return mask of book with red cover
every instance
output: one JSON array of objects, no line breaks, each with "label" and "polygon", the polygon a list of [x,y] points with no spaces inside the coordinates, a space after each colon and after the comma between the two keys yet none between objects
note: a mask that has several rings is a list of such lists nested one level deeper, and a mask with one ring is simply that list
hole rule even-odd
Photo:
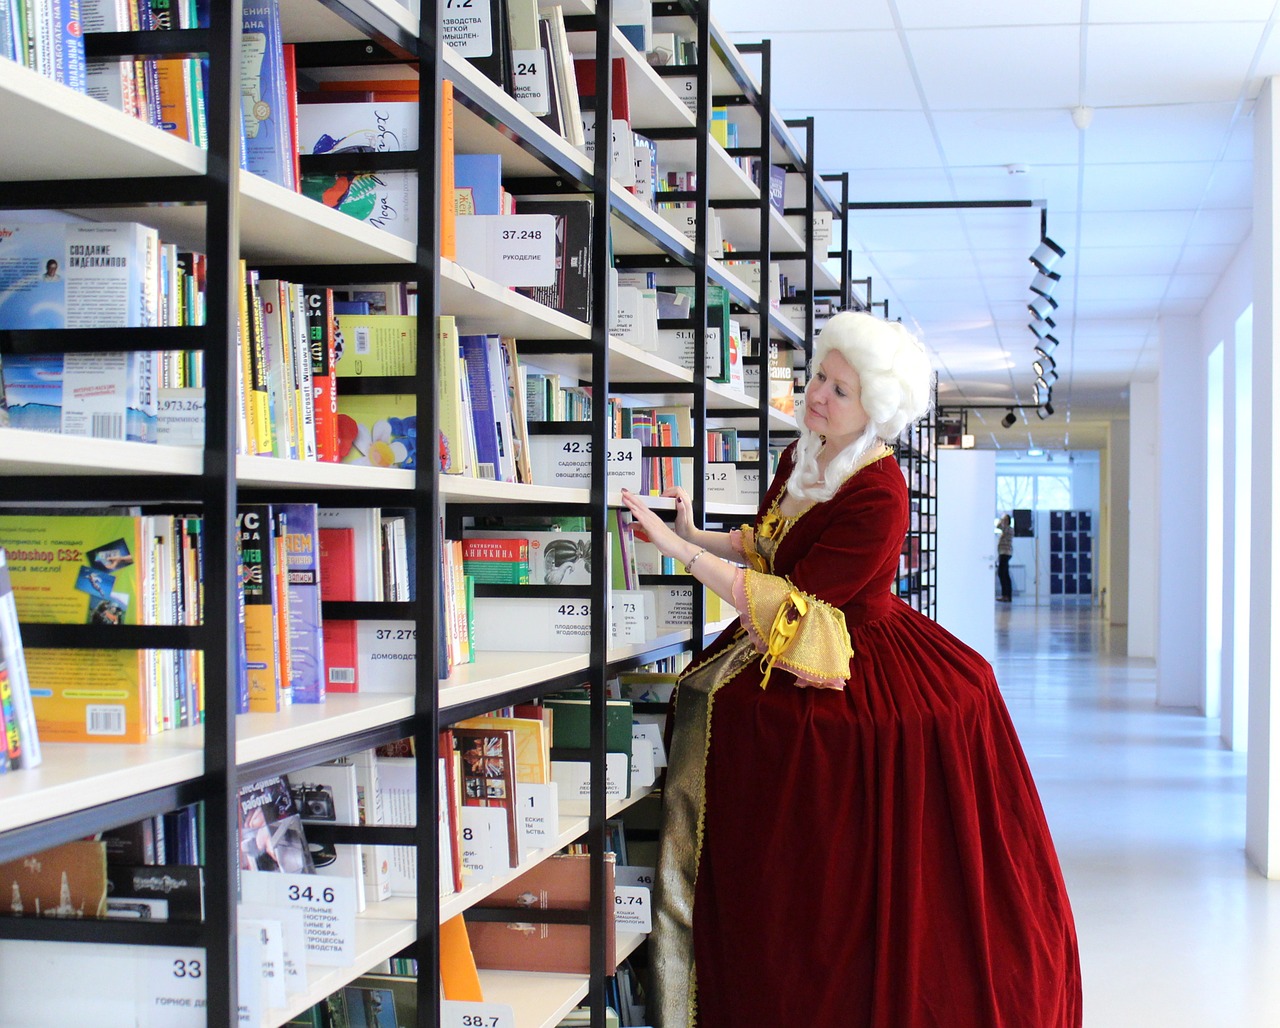
[{"label": "book with red cover", "polygon": [[282,49],[282,58],[285,87],[285,96],[287,105],[288,137],[291,144],[295,188],[300,190],[301,176],[298,141],[297,100],[298,95],[296,65],[296,53],[294,44],[283,44]]},{"label": "book with red cover", "polygon": [[454,726],[453,733],[461,759],[461,783],[462,805],[480,807],[502,807],[506,814],[509,862],[511,867],[519,866],[520,855],[516,805],[515,776],[515,735],[511,729],[465,728]]},{"label": "book with red cover", "polygon": [[[467,927],[476,964],[479,969],[532,971],[549,973],[590,974],[590,929],[588,925],[469,921]],[[584,854],[551,856],[476,904],[477,908],[511,909],[516,917],[520,909],[588,911],[592,904],[590,884],[590,855]],[[614,909],[615,854],[605,853],[605,895],[594,900],[608,911]],[[616,930],[613,916],[606,917],[606,973],[613,972],[616,947]]]},{"label": "book with red cover", "polygon": [[326,688],[329,693],[351,693],[359,691],[358,660],[358,624],[354,621],[341,621],[326,619],[323,623],[322,631],[324,652]]},{"label": "book with red cover", "polygon": [[320,527],[319,531],[321,579],[321,600],[326,601],[350,602],[356,599],[354,528],[330,528]]},{"label": "book with red cover", "polygon": [[[625,58],[618,57],[613,59],[612,90],[611,102],[613,120],[623,120],[631,126],[626,66]],[[580,100],[584,102],[584,109],[593,109],[593,103],[596,92],[596,62],[594,58],[575,58],[574,67]]]},{"label": "book with red cover", "polygon": [[529,561],[529,542],[527,538],[463,538],[462,543],[462,557],[464,561],[480,560]]}]

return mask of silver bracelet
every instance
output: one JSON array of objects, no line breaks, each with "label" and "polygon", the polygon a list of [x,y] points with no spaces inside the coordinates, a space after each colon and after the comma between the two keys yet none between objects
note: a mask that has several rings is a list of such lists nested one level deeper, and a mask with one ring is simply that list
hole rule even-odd
[{"label": "silver bracelet", "polygon": [[704,548],[700,548],[689,560],[684,562],[684,569],[687,574],[691,574],[693,566],[699,558],[708,551]]}]

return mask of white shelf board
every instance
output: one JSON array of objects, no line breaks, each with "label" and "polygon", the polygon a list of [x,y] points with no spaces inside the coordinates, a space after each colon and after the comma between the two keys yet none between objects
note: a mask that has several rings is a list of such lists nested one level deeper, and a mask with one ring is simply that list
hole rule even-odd
[{"label": "white shelf board", "polygon": [[153,127],[7,59],[0,59],[0,125],[37,127],[34,145],[7,145],[0,157],[0,177],[10,180],[39,180],[117,177],[140,178],[205,174],[205,153],[189,143]]},{"label": "white shelf board", "polygon": [[[443,76],[455,83],[454,125],[455,153],[496,153],[502,156],[503,177],[542,177],[554,172],[530,150],[525,148],[513,134],[526,139],[535,138],[568,166],[575,166],[588,176],[593,172],[592,166],[583,153],[528,112],[517,102],[448,45],[443,44]],[[465,102],[466,95],[482,97],[501,111],[505,131],[495,127],[484,117],[469,108]]]},{"label": "white shelf board", "polygon": [[706,385],[707,401],[708,407],[714,406],[719,409],[728,408],[734,408],[749,412],[756,410],[758,405],[756,399],[744,393],[730,388],[726,384],[708,381]]},{"label": "white shelf board", "polygon": [[363,692],[363,693],[329,693],[324,704],[295,704],[278,713],[250,713],[237,716],[237,763],[246,764],[302,748],[320,745],[335,739],[412,717],[414,713],[414,696],[405,694]]},{"label": "white shelf board", "polygon": [[[743,169],[735,163],[718,141],[711,139],[709,143],[709,184],[710,196],[714,200],[753,201],[759,198],[759,189]],[[696,171],[696,151],[695,140],[689,139],[666,139],[657,141],[661,167],[673,170]]]},{"label": "white shelf board", "polygon": [[[611,394],[625,394],[627,382],[668,382],[674,385],[692,383],[692,372],[615,337],[609,339]],[[587,354],[538,354],[521,357],[521,364],[544,373],[558,374],[589,383],[591,372],[591,356]],[[680,402],[686,405],[690,402],[688,393],[682,395]],[[649,399],[638,405],[656,405],[657,401]]]},{"label": "white shelf board", "polygon": [[[416,942],[416,923],[411,912],[407,921],[357,915],[355,926],[355,955],[352,965],[340,967],[307,966],[307,988],[305,992],[290,996],[286,1008],[265,1010],[262,1024],[272,1026],[281,1024],[324,999],[382,961]],[[369,910],[390,904],[369,904]],[[397,904],[399,910],[404,911],[404,904]]]},{"label": "white shelf board", "polygon": [[[280,11],[283,37],[286,42],[295,43],[326,42],[342,40],[363,39],[368,38],[328,6],[315,0],[281,0]],[[364,0],[371,6],[406,33],[416,36],[419,30],[419,19],[416,12],[395,0]]]},{"label": "white shelf board", "polygon": [[595,14],[595,5],[593,0],[539,0],[539,9],[543,12],[554,6],[562,6],[564,17],[577,16],[589,16]]},{"label": "white shelf board", "polygon": [[[642,133],[649,128],[692,128],[696,123],[692,113],[637,51],[615,25],[612,31],[613,56],[622,58],[626,63],[626,71],[631,125],[633,130]],[[570,32],[568,36],[570,50],[576,58],[594,58],[596,45],[595,34]]]},{"label": "white shelf board", "polygon": [[200,475],[203,469],[203,452],[199,448],[166,446],[71,436],[0,427],[0,476],[36,474],[41,475],[76,476],[109,473],[136,475]]},{"label": "white shelf board", "polygon": [[453,707],[561,676],[585,672],[589,665],[587,653],[536,653],[520,651],[490,652],[479,653],[474,663],[456,666],[451,676],[439,683],[439,703],[442,713]]},{"label": "white shelf board", "polygon": [[[416,258],[416,244],[368,225],[253,174],[238,171],[241,253],[250,263],[329,264],[412,263]],[[165,242],[200,251],[206,250],[204,205],[171,205],[83,209],[77,212],[95,220],[108,221],[133,220],[155,227]]]},{"label": "white shelf board", "polygon": [[759,296],[758,292],[752,288],[737,274],[736,270],[725,265],[721,260],[712,259],[708,262],[714,269],[715,274],[721,276],[735,298],[740,301],[744,300],[752,306],[758,305]]},{"label": "white shelf board", "polygon": [[675,645],[679,645],[690,641],[692,637],[691,629],[678,632],[668,633],[642,643],[629,644],[620,646],[611,646],[608,651],[608,659],[609,663],[633,659],[644,655],[648,652]]},{"label": "white shelf board", "polygon": [[707,513],[719,516],[740,516],[754,519],[757,509],[755,505],[748,504],[708,503],[707,508]]},{"label": "white shelf board", "polygon": [[[555,1028],[587,995],[588,981],[585,976],[511,971],[480,971],[481,989],[486,1002],[510,1005],[514,1013],[517,1028]],[[619,933],[615,943],[616,960],[620,961],[630,956],[648,937],[633,933]]]},{"label": "white shelf board", "polygon": [[589,490],[583,489],[499,482],[456,475],[441,475],[439,480],[442,499],[446,502],[453,502],[563,504],[586,503],[589,499]]},{"label": "white shelf board", "polygon": [[793,415],[788,415],[771,407],[769,409],[769,425],[771,430],[794,431],[798,430],[798,423]]},{"label": "white shelf board", "polygon": [[[660,215],[636,199],[634,195],[614,183],[612,190],[614,206],[613,228],[615,253],[624,255],[675,252],[685,261],[692,261],[693,255],[691,243],[684,235],[673,227]],[[665,240],[666,248],[660,248],[655,241],[655,237]]]},{"label": "white shelf board", "polygon": [[[720,220],[723,238],[734,245],[737,250],[751,251],[758,250],[760,241],[760,219],[758,209],[744,208],[722,208],[715,211]],[[804,242],[778,212],[770,207],[770,246],[772,252],[805,252]]]},{"label": "white shelf board", "polygon": [[737,617],[706,624],[704,636],[707,638],[715,638],[731,625],[737,622]]},{"label": "white shelf board", "polygon": [[337,463],[289,460],[271,457],[238,455],[236,461],[236,476],[238,485],[279,488],[313,488],[413,490],[416,475],[413,471]]},{"label": "white shelf board", "polygon": [[0,832],[198,777],[203,771],[203,734],[200,728],[186,728],[164,733],[140,744],[70,743],[42,743],[43,763],[34,769],[22,769],[0,776]]},{"label": "white shelf board", "polygon": [[478,333],[495,334],[523,339],[591,340],[591,326],[481,276],[452,261],[440,260],[440,293],[441,313],[456,317],[460,334]]}]

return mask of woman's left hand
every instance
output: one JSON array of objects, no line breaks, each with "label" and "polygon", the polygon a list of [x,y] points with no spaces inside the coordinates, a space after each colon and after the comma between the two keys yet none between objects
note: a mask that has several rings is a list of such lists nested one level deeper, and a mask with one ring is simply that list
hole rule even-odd
[{"label": "woman's left hand", "polygon": [[634,517],[636,522],[663,555],[669,557],[677,557],[687,545],[663,519],[651,510],[639,496],[623,488],[621,495],[622,501]]}]

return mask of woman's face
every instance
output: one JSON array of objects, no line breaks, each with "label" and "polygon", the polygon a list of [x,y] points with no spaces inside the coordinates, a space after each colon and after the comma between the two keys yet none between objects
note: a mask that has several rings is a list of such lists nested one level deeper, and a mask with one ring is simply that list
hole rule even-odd
[{"label": "woman's face", "polygon": [[828,452],[837,452],[863,434],[870,421],[861,403],[861,385],[859,375],[841,354],[833,350],[827,352],[815,368],[806,390],[804,422],[808,429],[823,436],[828,441]]}]

